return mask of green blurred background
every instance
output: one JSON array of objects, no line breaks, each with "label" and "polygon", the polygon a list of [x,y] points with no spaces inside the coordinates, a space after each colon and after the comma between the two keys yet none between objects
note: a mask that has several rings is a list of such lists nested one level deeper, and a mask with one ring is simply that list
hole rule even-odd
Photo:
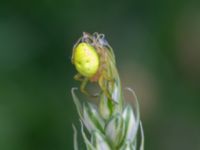
[{"label": "green blurred background", "polygon": [[163,1],[155,0],[151,1],[143,0],[106,1],[106,0],[97,1],[91,0],[59,0],[55,1],[51,0],[21,0],[11,1],[1,0],[0,3],[0,150],[73,150],[73,138],[72,123],[78,124],[78,117],[72,99],[70,92],[71,88],[80,84],[73,80],[73,76],[76,72],[71,63],[70,58],[73,45],[81,35],[83,31],[92,32],[100,32],[104,33],[115,51],[119,70],[124,87],[128,86],[133,88],[138,95],[141,108],[141,116],[144,126],[146,143],[145,144],[146,150],[200,150],[200,144],[200,25],[200,6],[197,2],[184,0],[180,1],[168,0]]}]

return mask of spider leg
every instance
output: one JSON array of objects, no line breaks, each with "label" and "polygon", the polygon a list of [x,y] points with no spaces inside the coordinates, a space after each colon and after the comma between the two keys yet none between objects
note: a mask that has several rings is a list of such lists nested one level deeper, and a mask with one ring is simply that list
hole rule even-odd
[{"label": "spider leg", "polygon": [[84,93],[84,94],[89,96],[90,94],[85,90],[87,89],[85,89],[87,84],[89,80],[90,79],[86,78],[82,81],[80,88],[81,92]]},{"label": "spider leg", "polygon": [[78,80],[82,82],[80,86],[80,91],[83,93],[88,96],[94,97],[98,97],[100,94],[101,93],[90,94],[86,89],[86,87],[88,83],[89,79],[87,78],[82,78],[84,77],[79,74],[78,74],[73,77],[75,78],[73,79]]},{"label": "spider leg", "polygon": [[108,81],[103,77],[105,76],[101,76],[99,79],[99,82],[98,82],[101,89],[106,96],[110,99],[112,99],[111,95],[108,89]]},{"label": "spider leg", "polygon": [[79,73],[75,75],[74,78],[75,80],[80,81],[82,82],[80,86],[80,88],[81,92],[87,95],[89,95],[89,93],[85,90],[87,89],[85,89],[87,84],[89,80],[88,78],[85,78],[80,74]]},{"label": "spider leg", "polygon": [[74,77],[74,81],[75,80],[83,82],[84,80],[83,76],[82,75],[78,73],[78,75],[77,73]]}]

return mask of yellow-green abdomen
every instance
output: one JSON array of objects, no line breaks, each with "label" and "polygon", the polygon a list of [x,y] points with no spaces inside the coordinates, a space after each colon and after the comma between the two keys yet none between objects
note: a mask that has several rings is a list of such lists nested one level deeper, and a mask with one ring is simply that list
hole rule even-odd
[{"label": "yellow-green abdomen", "polygon": [[99,67],[99,57],[97,53],[94,48],[90,45],[86,43],[80,43],[75,49],[73,56],[74,62],[73,62],[78,72],[82,75],[86,77],[92,77],[97,71]]}]

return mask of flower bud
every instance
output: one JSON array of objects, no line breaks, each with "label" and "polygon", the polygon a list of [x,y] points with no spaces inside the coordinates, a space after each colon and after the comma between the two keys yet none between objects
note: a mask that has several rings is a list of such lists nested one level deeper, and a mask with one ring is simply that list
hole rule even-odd
[{"label": "flower bud", "polygon": [[121,115],[118,114],[116,115],[112,118],[111,119],[108,123],[105,128],[106,138],[107,136],[110,141],[111,141],[112,145],[114,145],[116,147],[120,144],[124,136],[124,127],[123,120],[121,116]]},{"label": "flower bud", "polygon": [[94,130],[99,130],[97,131],[103,132],[104,123],[100,116],[99,115],[97,111],[94,107],[94,106],[88,103],[84,103],[83,108],[83,121],[86,127],[90,133]]},{"label": "flower bud", "polygon": [[128,140],[132,141],[136,138],[136,134],[138,129],[138,124],[139,124],[137,119],[136,118],[134,114],[131,106],[129,105],[127,106],[126,106],[124,110],[122,115],[125,123],[125,139]]},{"label": "flower bud", "polygon": [[112,113],[113,109],[112,102],[104,95],[106,94],[102,94],[100,98],[99,109],[100,114],[102,117],[102,118],[106,120],[109,119]]},{"label": "flower bud", "polygon": [[95,130],[92,134],[92,144],[95,148],[95,150],[111,150],[111,149],[104,136],[105,135],[103,135],[100,133],[96,131]]}]

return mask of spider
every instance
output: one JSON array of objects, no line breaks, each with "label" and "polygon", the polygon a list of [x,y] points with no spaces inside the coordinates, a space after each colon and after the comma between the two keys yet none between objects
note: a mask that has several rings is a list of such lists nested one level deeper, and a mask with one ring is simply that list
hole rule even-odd
[{"label": "spider", "polygon": [[[74,79],[82,82],[80,88],[81,92],[82,92],[87,95],[91,95],[86,89],[86,87],[89,81],[92,82],[98,82],[99,87],[100,85],[101,92],[103,92],[109,99],[113,100],[112,95],[115,85],[115,83],[118,79],[118,73],[116,69],[115,62],[115,57],[113,51],[111,47],[105,39],[105,38],[104,34],[101,34],[95,33],[92,35],[88,33],[84,32],[83,31],[83,35],[76,43],[73,48],[72,56],[71,60],[75,67],[78,72],[79,73],[74,76]],[[94,95],[92,96],[96,96],[98,95]]]}]

